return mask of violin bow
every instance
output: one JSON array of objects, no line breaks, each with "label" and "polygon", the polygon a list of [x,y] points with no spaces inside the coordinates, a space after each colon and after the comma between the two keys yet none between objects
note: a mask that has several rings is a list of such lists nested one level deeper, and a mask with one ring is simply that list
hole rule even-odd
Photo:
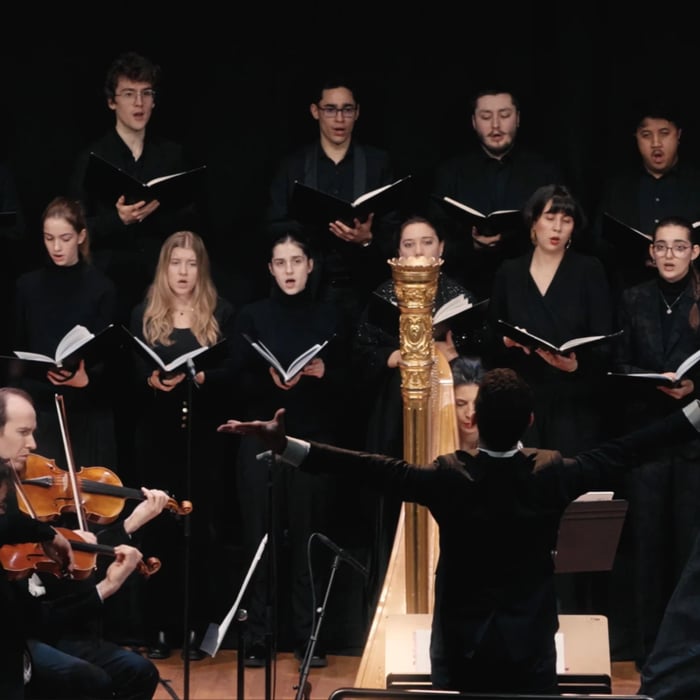
[{"label": "violin bow", "polygon": [[64,449],[68,467],[69,477],[75,505],[79,528],[83,531],[88,531],[82,497],[77,479],[71,444],[67,429],[67,418],[62,394],[55,393],[55,401]]},{"label": "violin bow", "polygon": [[15,487],[16,492],[22,500],[27,512],[33,519],[37,520],[37,514],[25,492],[23,484],[18,472],[15,468],[14,462],[10,459]]}]

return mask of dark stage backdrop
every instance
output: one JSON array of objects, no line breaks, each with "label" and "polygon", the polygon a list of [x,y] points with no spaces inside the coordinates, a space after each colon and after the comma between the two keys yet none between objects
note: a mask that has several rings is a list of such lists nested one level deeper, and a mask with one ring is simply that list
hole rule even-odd
[{"label": "dark stage backdrop", "polygon": [[403,3],[364,2],[275,4],[192,6],[185,12],[144,8],[110,8],[113,14],[52,14],[54,5],[20,23],[5,26],[6,42],[0,49],[4,70],[1,122],[5,139],[1,145],[14,170],[28,224],[28,241],[39,241],[36,223],[44,204],[64,190],[76,152],[114,124],[102,93],[102,81],[109,63],[120,51],[134,49],[147,54],[163,67],[163,80],[150,128],[185,143],[198,161],[208,164],[208,241],[217,251],[218,277],[236,304],[259,291],[251,282],[248,255],[265,201],[268,181],[277,160],[291,148],[315,137],[318,129],[308,113],[309,89],[318,76],[337,68],[355,77],[360,88],[361,116],[356,128],[357,138],[390,150],[399,175],[412,173],[418,183],[428,182],[433,167],[443,157],[473,144],[467,98],[480,86],[505,81],[522,95],[521,138],[563,160],[571,183],[590,212],[595,205],[602,174],[613,165],[635,157],[632,124],[625,118],[635,99],[662,89],[684,104],[690,117],[682,140],[683,157],[696,157],[698,149],[697,91],[691,82],[698,63],[690,22],[681,9],[642,31],[643,22],[604,3],[454,3],[438,0],[411,10]]},{"label": "dark stage backdrop", "polygon": [[[263,260],[251,260],[270,177],[277,162],[287,151],[317,136],[317,126],[308,113],[309,89],[321,75],[340,69],[355,78],[360,88],[361,115],[355,132],[358,139],[389,150],[399,175],[414,174],[417,183],[427,183],[438,160],[474,144],[467,99],[481,86],[509,83],[521,96],[521,139],[563,161],[571,184],[590,213],[595,207],[603,174],[616,165],[635,161],[636,151],[629,113],[637,99],[662,91],[681,101],[688,117],[682,140],[683,158],[699,157],[696,19],[676,5],[645,14],[630,4],[618,11],[614,3],[494,2],[431,1],[415,3],[292,0],[287,3],[221,3],[159,4],[156,11],[147,3],[93,4],[91,11],[54,3],[4,9],[0,50],[0,153],[13,167],[27,223],[25,253],[15,265],[6,264],[0,282],[0,316],[4,315],[16,273],[36,265],[42,248],[38,218],[48,201],[65,190],[76,153],[114,124],[101,89],[111,59],[126,49],[144,52],[164,68],[151,129],[183,143],[208,169],[206,240],[214,261],[215,280],[221,294],[238,306],[267,291],[270,282]],[[330,615],[329,624],[346,643],[362,642],[363,618],[348,620],[345,612]],[[334,592],[332,604],[352,610],[357,583],[344,575],[338,581],[353,590]],[[239,562],[228,571],[233,589],[249,562]],[[232,541],[240,536],[235,514],[227,513]]]}]

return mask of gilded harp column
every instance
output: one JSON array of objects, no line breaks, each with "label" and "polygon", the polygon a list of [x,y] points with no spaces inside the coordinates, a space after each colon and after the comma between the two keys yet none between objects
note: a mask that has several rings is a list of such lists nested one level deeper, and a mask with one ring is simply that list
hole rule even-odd
[{"label": "gilded harp column", "polygon": [[[401,385],[402,389],[404,430],[403,435],[404,458],[411,463],[426,464],[432,460],[429,451],[429,421],[431,378],[434,362],[434,351],[432,317],[441,260],[420,256],[389,259],[400,312]],[[406,609],[408,613],[429,613],[428,550],[428,511],[421,505],[404,503],[406,562]]]}]

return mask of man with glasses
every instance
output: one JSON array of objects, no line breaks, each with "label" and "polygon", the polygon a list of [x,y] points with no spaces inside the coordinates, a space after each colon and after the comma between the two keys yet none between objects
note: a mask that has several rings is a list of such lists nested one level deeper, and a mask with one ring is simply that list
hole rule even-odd
[{"label": "man with glasses", "polygon": [[191,165],[181,144],[153,135],[147,130],[157,102],[157,90],[161,69],[147,57],[131,52],[118,56],[108,69],[104,86],[107,105],[115,117],[114,127],[84,150],[78,157],[71,179],[70,189],[74,197],[82,201],[86,209],[95,262],[114,280],[119,290],[119,316],[127,323],[134,304],[141,300],[152,277],[161,243],[167,235],[178,229],[202,230],[194,202],[184,202],[180,209],[173,211],[161,206],[157,200],[129,202],[125,196],[103,191],[86,177],[90,153],[94,153],[140,182],[146,182],[154,178],[188,170]]},{"label": "man with glasses", "polygon": [[349,202],[367,192],[391,183],[394,179],[388,152],[366,144],[360,144],[352,135],[360,113],[360,105],[354,88],[342,77],[333,77],[322,82],[310,105],[310,114],[319,126],[319,138],[283,158],[271,182],[265,223],[266,233],[273,237],[287,230],[305,230],[315,245],[315,268],[312,282],[319,297],[338,304],[354,324],[370,293],[388,274],[386,260],[393,245],[390,233],[392,226],[400,220],[398,214],[379,218],[372,214],[365,220],[356,219],[350,222],[328,221],[321,227],[294,220],[290,208],[295,180]]},{"label": "man with glasses", "polygon": [[[451,154],[436,167],[431,191],[437,198],[447,196],[486,214],[495,211],[522,208],[530,195],[540,186],[557,183],[564,184],[561,167],[553,160],[525,145],[518,137],[521,118],[519,100],[507,87],[495,86],[478,91],[472,101],[471,123],[477,140],[476,146],[461,154]],[[489,298],[493,276],[501,260],[522,254],[529,249],[529,232],[520,227],[507,230],[494,230],[486,224],[465,229],[462,223],[452,218],[436,205],[430,209],[434,217],[444,225],[453,252],[446,259],[446,272],[460,281],[480,299]]]},{"label": "man with glasses", "polygon": [[[313,94],[309,109],[318,126],[318,138],[283,157],[270,183],[263,239],[269,243],[282,233],[290,231],[306,236],[311,241],[315,265],[307,286],[316,297],[336,305],[350,328],[354,327],[372,292],[391,272],[385,260],[395,254],[394,234],[402,215],[396,211],[381,217],[371,213],[366,220],[329,221],[319,225],[295,220],[292,211],[292,197],[295,180],[348,202],[367,192],[391,183],[396,179],[387,151],[358,141],[353,135],[360,114],[360,105],[355,88],[345,77],[335,76],[323,80]],[[340,444],[363,446],[368,411],[365,393],[360,387],[348,388],[338,396],[338,404],[343,406],[342,435],[338,437]],[[356,630],[358,619],[368,614],[362,592],[355,588],[347,591],[343,613]],[[354,540],[371,537],[371,515],[366,515],[347,527]],[[252,639],[245,660],[246,665],[260,665],[265,663],[263,648]],[[324,650],[319,647],[311,661],[313,666],[326,665]],[[304,648],[306,640],[293,639],[296,648]],[[357,638],[356,644],[361,645],[364,640]]]},{"label": "man with glasses", "polygon": [[[140,182],[190,169],[191,163],[182,145],[153,133],[149,127],[157,102],[161,68],[149,58],[134,52],[120,54],[109,66],[103,87],[108,109],[114,113],[114,127],[84,149],[77,157],[70,183],[71,196],[82,201],[86,211],[94,264],[112,279],[118,289],[116,314],[118,322],[128,325],[133,307],[142,300],[153,277],[162,242],[174,231],[186,229],[202,233],[200,207],[198,201],[184,202],[177,208],[162,206],[157,200],[130,202],[122,195],[101,191],[86,178],[91,151]],[[130,363],[114,362],[108,375],[112,381],[120,462],[124,466],[132,463],[134,426],[139,412],[134,407],[133,386]],[[122,594],[123,607],[112,606],[106,618],[105,635],[118,634],[113,630],[132,630],[119,633],[117,641],[140,642],[140,619],[135,607],[127,605],[129,596]],[[132,599],[137,596],[137,581],[134,577],[126,584]],[[170,652],[154,643],[153,653],[166,655]],[[127,484],[132,479],[123,470],[120,475]],[[133,481],[138,483],[141,476],[135,475]]]},{"label": "man with glasses", "polygon": [[630,255],[630,239],[621,237],[619,227],[612,231],[603,215],[607,213],[628,226],[647,235],[651,234],[660,220],[668,216],[681,216],[692,222],[700,220],[700,169],[697,164],[680,157],[680,143],[682,131],[682,121],[679,108],[671,102],[660,98],[651,98],[634,105],[632,122],[639,159],[633,165],[616,167],[604,182],[596,218],[593,243],[596,247],[593,252],[600,256],[607,268],[617,296],[626,288],[656,276],[655,267],[646,246],[640,246],[638,255]]}]

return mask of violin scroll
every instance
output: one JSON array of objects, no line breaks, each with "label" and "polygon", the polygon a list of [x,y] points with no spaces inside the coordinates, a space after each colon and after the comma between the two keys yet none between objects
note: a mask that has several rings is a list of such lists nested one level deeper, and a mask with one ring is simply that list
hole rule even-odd
[{"label": "violin scroll", "polygon": [[171,512],[178,515],[188,515],[193,511],[193,506],[191,502],[187,500],[183,500],[180,504],[174,499],[171,497],[165,507]]},{"label": "violin scroll", "polygon": [[150,557],[145,560],[140,561],[137,568],[139,573],[143,575],[146,578],[148,578],[159,571],[161,567],[161,562],[158,558],[154,557]]}]

